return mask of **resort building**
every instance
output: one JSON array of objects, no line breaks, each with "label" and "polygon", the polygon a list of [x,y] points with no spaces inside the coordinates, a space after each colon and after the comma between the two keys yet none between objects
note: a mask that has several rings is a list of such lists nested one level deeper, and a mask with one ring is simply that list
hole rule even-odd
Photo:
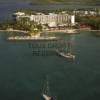
[{"label": "resort building", "polygon": [[50,27],[65,26],[71,25],[71,26],[75,25],[75,15],[70,15],[66,13],[57,13],[59,14],[54,13],[50,13],[46,14],[42,13],[38,13],[29,15],[24,13],[25,12],[16,12],[18,13],[14,13],[14,19],[17,21],[21,19],[22,18],[27,18],[31,21],[33,21],[37,23],[38,24],[42,24],[42,25],[46,24]]},{"label": "resort building", "polygon": [[100,9],[93,9],[89,10],[83,9],[79,9],[81,10],[73,10],[73,14],[75,15],[84,16],[94,16],[99,15],[100,17]]}]

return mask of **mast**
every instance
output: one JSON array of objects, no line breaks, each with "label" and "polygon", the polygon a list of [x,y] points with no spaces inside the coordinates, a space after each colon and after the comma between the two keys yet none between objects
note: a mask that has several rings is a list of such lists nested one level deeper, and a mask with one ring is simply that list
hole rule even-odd
[{"label": "mast", "polygon": [[71,53],[71,44],[72,43],[68,42],[67,47],[67,53]]},{"label": "mast", "polygon": [[50,96],[50,90],[49,85],[48,76],[47,76],[45,81],[43,82],[45,83],[43,89],[43,93],[49,96]]},{"label": "mast", "polygon": [[44,99],[45,100],[56,100],[56,96],[51,96],[49,85],[48,77],[47,75],[45,82],[46,84],[44,86],[42,95]]}]

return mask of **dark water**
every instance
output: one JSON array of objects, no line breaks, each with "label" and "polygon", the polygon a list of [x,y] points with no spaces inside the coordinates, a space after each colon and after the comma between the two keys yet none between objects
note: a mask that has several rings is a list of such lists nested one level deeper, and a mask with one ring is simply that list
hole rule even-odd
[{"label": "dark water", "polygon": [[[32,50],[28,45],[28,41],[22,42],[15,41],[13,42],[7,41],[3,39],[5,33],[0,33],[0,100],[33,100],[37,99],[38,100],[42,100],[41,97],[41,92],[45,76],[48,75],[49,77],[50,87],[52,95],[56,95],[58,100],[99,100],[100,98],[100,38],[95,37],[90,33],[92,32],[81,32],[81,34],[78,34],[74,36],[70,36],[70,37],[73,42],[73,48],[75,55],[76,53],[76,57],[75,61],[69,61],[62,57],[56,56],[58,55],[46,56],[32,56]],[[65,39],[67,40],[68,35],[64,35]]]}]

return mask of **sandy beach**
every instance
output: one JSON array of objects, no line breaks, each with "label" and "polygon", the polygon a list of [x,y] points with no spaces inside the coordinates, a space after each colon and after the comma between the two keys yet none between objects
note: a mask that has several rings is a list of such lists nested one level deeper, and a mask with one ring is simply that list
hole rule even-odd
[{"label": "sandy beach", "polygon": [[28,31],[18,30],[9,29],[5,30],[0,30],[0,32],[19,32],[24,33],[28,33]]}]

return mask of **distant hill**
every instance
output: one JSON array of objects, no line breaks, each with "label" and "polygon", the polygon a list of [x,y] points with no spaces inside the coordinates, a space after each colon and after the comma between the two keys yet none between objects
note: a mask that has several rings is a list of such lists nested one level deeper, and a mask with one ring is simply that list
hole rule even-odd
[{"label": "distant hill", "polygon": [[2,2],[12,2],[16,1],[21,2],[19,1],[26,2],[30,2],[32,4],[89,4],[100,5],[100,0],[0,0],[0,4]]},{"label": "distant hill", "polygon": [[79,3],[84,4],[89,3],[92,4],[90,3],[95,4],[100,4],[100,0],[32,0],[33,3]]}]

